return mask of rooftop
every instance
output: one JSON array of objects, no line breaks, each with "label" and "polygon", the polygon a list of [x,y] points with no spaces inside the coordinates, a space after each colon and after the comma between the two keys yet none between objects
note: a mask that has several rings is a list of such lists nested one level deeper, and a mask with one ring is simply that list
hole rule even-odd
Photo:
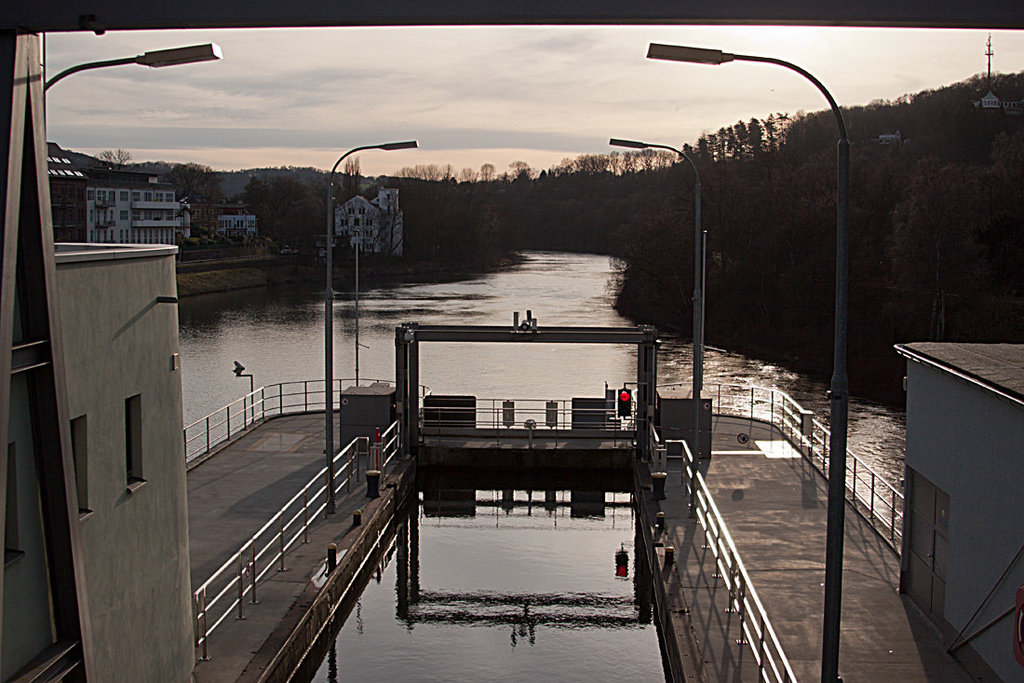
[{"label": "rooftop", "polygon": [[65,263],[142,258],[160,256],[175,256],[179,250],[177,246],[161,244],[109,244],[87,243],[55,243],[55,260],[58,265]]},{"label": "rooftop", "polygon": [[945,343],[939,342],[919,342],[895,346],[896,350],[907,358],[928,364],[948,372],[1019,403],[1024,404],[1024,344]]}]

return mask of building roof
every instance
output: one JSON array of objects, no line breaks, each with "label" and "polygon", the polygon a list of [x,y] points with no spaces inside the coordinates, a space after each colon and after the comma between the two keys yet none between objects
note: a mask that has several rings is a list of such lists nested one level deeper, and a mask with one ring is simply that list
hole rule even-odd
[{"label": "building roof", "polygon": [[935,342],[919,342],[895,346],[896,350],[907,358],[933,366],[1002,396],[1024,405],[1024,344],[945,343]]}]

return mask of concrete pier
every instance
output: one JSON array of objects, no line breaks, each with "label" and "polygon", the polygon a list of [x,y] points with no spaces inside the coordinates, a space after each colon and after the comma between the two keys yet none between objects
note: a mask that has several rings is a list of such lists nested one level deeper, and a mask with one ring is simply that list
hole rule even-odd
[{"label": "concrete pier", "polygon": [[[713,442],[713,457],[700,468],[798,680],[820,680],[827,482],[776,430],[743,419],[719,418]],[[899,559],[862,517],[847,506],[844,565],[840,672],[845,681],[970,681],[960,664],[946,652],[938,630],[907,597],[898,593]],[[702,530],[690,516],[678,459],[668,473],[667,498],[656,507],[665,512],[667,531],[657,540],[676,549],[675,569],[666,568],[679,590],[673,610],[685,610],[700,645],[706,679],[716,681],[758,680],[754,658],[747,646],[739,647],[739,616],[727,610],[728,598]],[[736,440],[738,432],[750,436],[745,445]]]},{"label": "concrete pier", "polygon": [[[321,414],[275,417],[237,439],[188,473],[190,537],[193,587],[198,586],[237,552],[240,545],[263,525],[323,467],[324,420]],[[335,515],[310,520],[309,543],[300,543],[286,554],[285,571],[273,571],[258,584],[258,603],[253,605],[246,596],[243,620],[231,615],[209,636],[207,661],[198,661],[192,675],[197,682],[209,681],[260,680],[320,590],[313,580],[323,585],[327,546],[335,542],[340,564],[344,564],[348,549],[360,541],[361,531],[377,522],[378,514],[393,502],[392,490],[383,485],[383,497],[367,499],[365,479],[361,478],[339,496]],[[353,528],[353,511],[362,510],[362,526]],[[365,461],[359,471],[365,472]]]}]

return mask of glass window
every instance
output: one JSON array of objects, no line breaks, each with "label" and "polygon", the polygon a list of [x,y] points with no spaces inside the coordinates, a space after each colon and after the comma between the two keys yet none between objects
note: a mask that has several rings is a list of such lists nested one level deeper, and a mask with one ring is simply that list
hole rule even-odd
[{"label": "glass window", "polygon": [[153,193],[151,192],[145,192],[144,195],[144,201],[153,201]]},{"label": "glass window", "polygon": [[119,196],[119,201],[128,201],[129,197],[129,195],[128,191],[120,191]]},{"label": "glass window", "polygon": [[138,192],[134,192],[134,190],[131,194],[131,197],[132,201],[139,201],[140,199],[140,193]]},{"label": "glass window", "polygon": [[95,194],[93,190],[87,190],[87,200],[93,200],[94,198],[94,194]]},{"label": "glass window", "polygon": [[129,214],[128,210],[120,210],[120,220],[128,220]]}]

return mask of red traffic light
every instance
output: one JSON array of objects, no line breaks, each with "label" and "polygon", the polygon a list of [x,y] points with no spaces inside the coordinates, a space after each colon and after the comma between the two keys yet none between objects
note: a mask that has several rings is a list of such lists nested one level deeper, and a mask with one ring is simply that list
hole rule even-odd
[{"label": "red traffic light", "polygon": [[624,390],[619,393],[619,400],[622,402],[627,402],[631,400],[631,396],[630,391]]}]

